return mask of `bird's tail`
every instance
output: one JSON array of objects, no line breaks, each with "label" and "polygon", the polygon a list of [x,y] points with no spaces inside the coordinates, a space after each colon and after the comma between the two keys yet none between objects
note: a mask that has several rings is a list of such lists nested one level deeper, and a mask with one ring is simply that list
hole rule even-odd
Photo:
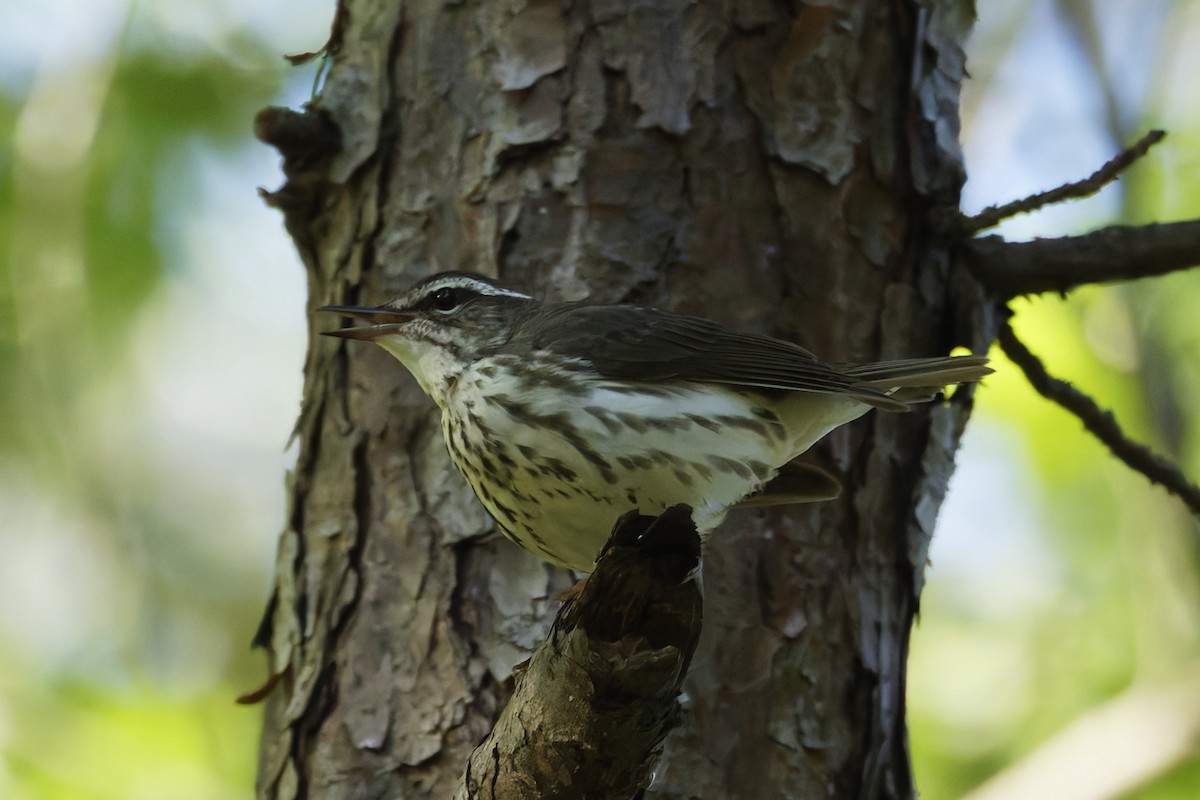
[{"label": "bird's tail", "polygon": [[[881,392],[889,399],[905,405],[927,401],[931,399],[947,385],[976,382],[994,371],[988,364],[988,358],[981,356],[961,356],[933,358],[909,359],[842,366],[841,370],[844,375],[853,380],[856,386]],[[894,407],[892,403],[879,403],[882,408]]]}]

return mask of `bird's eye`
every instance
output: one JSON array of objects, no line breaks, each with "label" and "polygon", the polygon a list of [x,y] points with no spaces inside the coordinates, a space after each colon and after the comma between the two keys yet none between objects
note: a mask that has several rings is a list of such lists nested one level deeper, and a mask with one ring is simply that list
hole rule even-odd
[{"label": "bird's eye", "polygon": [[437,290],[430,297],[432,308],[439,311],[448,312],[458,307],[461,303],[456,292],[449,288],[445,287]]}]

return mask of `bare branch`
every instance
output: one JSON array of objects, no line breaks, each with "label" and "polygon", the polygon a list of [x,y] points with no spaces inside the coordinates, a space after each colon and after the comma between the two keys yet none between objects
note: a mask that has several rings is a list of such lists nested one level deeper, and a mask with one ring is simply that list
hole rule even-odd
[{"label": "bare branch", "polygon": [[612,538],[583,588],[563,606],[549,635],[532,656],[511,700],[490,734],[472,753],[455,800],[505,800],[578,797],[593,800],[628,800],[648,785],[663,740],[680,713],[677,697],[701,630],[702,605],[698,578],[700,543],[687,506],[675,506],[656,519],[632,512],[619,519]]},{"label": "bare branch", "polygon": [[1006,324],[1000,331],[998,340],[1004,353],[1022,370],[1031,384],[1040,394],[1059,405],[1080,419],[1087,430],[1108,447],[1113,454],[1131,468],[1179,497],[1194,514],[1200,515],[1200,488],[1189,482],[1175,465],[1127,437],[1112,414],[1098,406],[1092,398],[1067,382],[1049,375],[1044,366],[1017,338],[1010,325]]},{"label": "bare branch", "polygon": [[994,226],[1006,219],[1022,213],[1028,213],[1048,205],[1071,199],[1079,199],[1093,195],[1112,182],[1126,169],[1146,154],[1150,148],[1164,138],[1165,132],[1153,129],[1132,146],[1124,150],[1087,178],[1080,181],[1070,183],[999,206],[991,206],[974,216],[963,220],[963,232],[969,235]]},{"label": "bare branch", "polygon": [[1133,226],[1112,226],[1083,235],[1010,243],[995,235],[964,243],[964,260],[968,269],[984,286],[1001,299],[1050,291],[1065,292],[1084,284],[1131,279],[1167,274],[1200,264],[1200,220]]}]

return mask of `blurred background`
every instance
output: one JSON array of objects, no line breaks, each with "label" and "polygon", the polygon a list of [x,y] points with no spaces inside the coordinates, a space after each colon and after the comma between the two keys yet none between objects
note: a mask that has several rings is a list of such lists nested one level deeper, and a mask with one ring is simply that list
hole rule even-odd
[{"label": "blurred background", "polygon": [[[283,520],[287,440],[298,409],[304,337],[304,274],[279,219],[254,192],[281,183],[275,154],[250,136],[252,115],[265,104],[300,105],[310,93],[316,65],[289,69],[280,54],[319,48],[327,35],[333,0],[89,0],[46,0],[6,6],[0,53],[0,798],[247,800],[252,794],[260,710],[235,706],[232,698],[262,682],[263,659],[247,649],[269,591],[275,541]],[[911,660],[909,707],[916,776],[924,798],[1200,798],[1200,562],[1197,525],[1178,502],[1118,464],[1068,416],[1037,396],[1003,359],[981,392],[936,539]],[[964,109],[968,212],[1083,177],[1152,126],[1171,135],[1119,183],[1092,199],[1011,221],[1000,231],[1012,239],[1082,232],[1108,223],[1200,218],[1200,4],[1182,0],[981,0]],[[1096,395],[1126,426],[1200,479],[1200,272],[1016,303],[1016,329],[1054,372]]]}]

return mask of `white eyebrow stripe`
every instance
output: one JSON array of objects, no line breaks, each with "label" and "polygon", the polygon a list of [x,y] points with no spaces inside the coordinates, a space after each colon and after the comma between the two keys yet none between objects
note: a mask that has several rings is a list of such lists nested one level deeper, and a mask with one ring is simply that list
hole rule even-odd
[{"label": "white eyebrow stripe", "polygon": [[423,294],[443,288],[465,288],[485,296],[510,297],[524,299],[532,299],[530,295],[522,293],[470,277],[462,276],[452,276],[427,285],[421,290]]},{"label": "white eyebrow stripe", "polygon": [[532,299],[531,296],[517,291],[499,287],[489,286],[484,293],[495,296],[511,297],[525,299]]}]

